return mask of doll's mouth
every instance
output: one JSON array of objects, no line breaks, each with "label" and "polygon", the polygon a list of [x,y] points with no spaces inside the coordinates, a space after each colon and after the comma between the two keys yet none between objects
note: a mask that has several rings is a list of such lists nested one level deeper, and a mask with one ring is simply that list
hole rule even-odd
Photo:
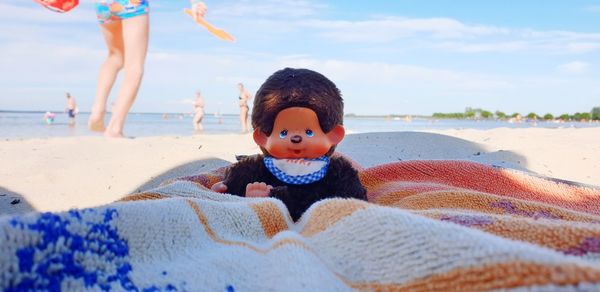
[{"label": "doll's mouth", "polygon": [[296,149],[288,148],[288,150],[289,152],[295,154],[293,155],[298,155],[302,154],[302,149]]}]

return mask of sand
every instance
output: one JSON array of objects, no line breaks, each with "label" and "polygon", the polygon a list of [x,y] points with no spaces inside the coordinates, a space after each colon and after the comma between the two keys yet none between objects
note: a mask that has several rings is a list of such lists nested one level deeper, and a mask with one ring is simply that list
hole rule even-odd
[{"label": "sand", "polygon": [[[235,155],[259,153],[259,148],[253,143],[251,135],[231,134],[227,135],[200,135],[185,137],[148,137],[118,140],[106,140],[100,137],[75,137],[40,139],[10,139],[0,142],[0,214],[15,214],[30,211],[61,211],[73,208],[92,207],[112,202],[130,193],[151,189],[167,179],[215,169],[235,161]],[[512,168],[554,178],[596,186],[600,185],[600,128],[568,129],[511,129],[502,128],[490,130],[452,130],[432,132],[406,132],[351,134],[339,145],[338,150],[366,167],[394,161],[417,159],[463,159]]]}]

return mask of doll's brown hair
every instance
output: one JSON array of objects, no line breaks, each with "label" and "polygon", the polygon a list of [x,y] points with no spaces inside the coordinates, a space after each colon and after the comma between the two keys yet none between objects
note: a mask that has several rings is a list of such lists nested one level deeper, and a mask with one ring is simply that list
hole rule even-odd
[{"label": "doll's brown hair", "polygon": [[274,122],[278,113],[283,110],[290,107],[303,107],[311,109],[316,113],[322,130],[326,133],[330,131],[337,125],[343,125],[343,100],[340,92],[334,83],[321,74],[312,70],[304,69],[285,68],[274,73],[266,80],[256,93],[251,118],[253,128],[258,128],[269,137],[273,129]]}]

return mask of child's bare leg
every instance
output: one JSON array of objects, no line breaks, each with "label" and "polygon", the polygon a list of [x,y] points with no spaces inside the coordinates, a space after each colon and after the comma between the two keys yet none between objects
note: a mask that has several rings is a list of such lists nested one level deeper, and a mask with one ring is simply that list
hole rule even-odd
[{"label": "child's bare leg", "polygon": [[242,133],[244,133],[248,132],[247,117],[248,110],[246,107],[242,107],[240,110],[240,121],[242,129]]},{"label": "child's bare leg", "polygon": [[122,28],[124,48],[124,78],[115,104],[110,122],[103,135],[110,138],[123,137],[123,130],[125,121],[128,113],[137,95],[141,82],[144,70],[144,66],[148,44],[149,19],[148,14],[127,19],[122,20]]},{"label": "child's bare leg", "polygon": [[203,115],[203,113],[201,112],[196,112],[193,118],[193,124],[195,131],[202,131],[203,129],[202,121]]},{"label": "child's bare leg", "polygon": [[99,75],[95,101],[93,106],[88,124],[89,129],[93,131],[102,132],[105,130],[104,121],[104,117],[106,110],[106,106],[107,100],[118,73],[123,66],[124,51],[122,33],[122,26],[120,20],[100,25],[100,28],[106,43],[108,51],[108,56],[103,65],[101,66]]}]

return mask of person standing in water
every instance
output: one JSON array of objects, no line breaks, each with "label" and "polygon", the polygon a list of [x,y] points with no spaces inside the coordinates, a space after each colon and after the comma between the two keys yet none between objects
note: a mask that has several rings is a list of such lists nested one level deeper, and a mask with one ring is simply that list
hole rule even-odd
[{"label": "person standing in water", "polygon": [[249,129],[248,128],[248,114],[249,110],[248,101],[252,99],[252,97],[244,87],[245,86],[241,83],[238,84],[239,93],[239,97],[240,117],[240,121],[242,129],[242,133],[247,133]]},{"label": "person standing in water", "polygon": [[[100,28],[107,47],[108,55],[100,70],[95,100],[88,123],[88,127],[92,131],[103,132],[106,138],[124,138],[123,129],[128,113],[134,102],[141,84],[148,45],[149,23],[149,0],[95,0],[96,13],[100,24]],[[107,126],[103,125],[107,100],[118,73],[122,70],[124,71],[124,78],[115,103],[110,121]],[[193,14],[195,18],[203,17],[206,12],[206,5],[202,2],[195,0],[191,0]]]},{"label": "person standing in water", "polygon": [[65,110],[68,114],[70,120],[69,122],[69,126],[74,126],[76,122],[75,119],[77,111],[77,106],[75,101],[73,97],[68,92],[66,93],[67,103],[66,110]]},{"label": "person standing in water", "polygon": [[198,132],[203,130],[202,121],[204,114],[204,100],[202,96],[200,91],[198,90],[196,93],[196,98],[194,104],[194,110],[195,114],[193,118],[193,122],[194,130]]}]

